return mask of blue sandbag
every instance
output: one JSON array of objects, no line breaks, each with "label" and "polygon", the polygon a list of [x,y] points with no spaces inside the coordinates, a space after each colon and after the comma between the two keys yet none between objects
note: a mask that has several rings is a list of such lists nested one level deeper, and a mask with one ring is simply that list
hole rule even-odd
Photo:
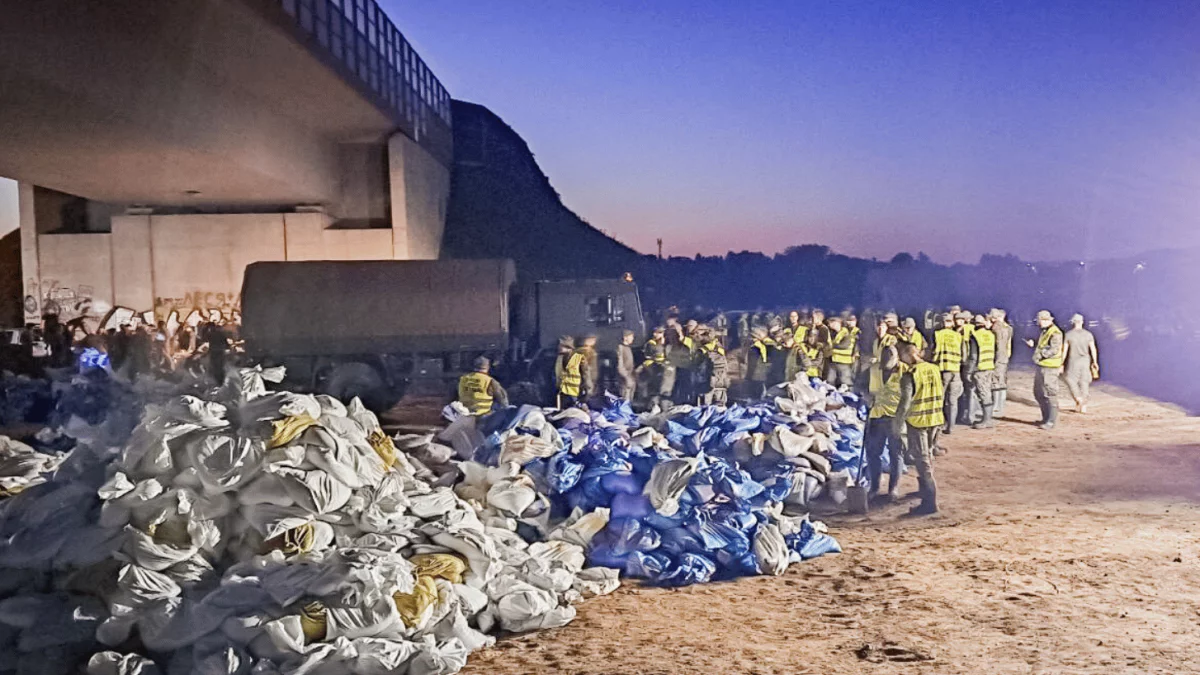
[{"label": "blue sandbag", "polygon": [[597,508],[608,507],[611,501],[611,495],[602,488],[601,481],[601,475],[588,476],[588,471],[585,471],[583,476],[574,488],[566,493],[569,505],[572,509],[579,508],[585,512],[589,512]]},{"label": "blue sandbag", "polygon": [[607,526],[593,538],[592,548],[607,548],[617,555],[626,555],[634,551],[648,552],[657,548],[662,540],[659,533],[651,528],[644,526],[638,519],[628,518],[610,520]]},{"label": "blue sandbag", "polygon": [[644,489],[645,483],[645,479],[641,478],[629,471],[617,471],[604,475],[601,479],[601,484],[604,490],[611,494],[619,494],[640,495]]},{"label": "blue sandbag", "polygon": [[716,561],[718,565],[718,578],[729,579],[745,576],[755,576],[762,573],[756,557],[752,551],[739,556],[726,551],[717,551],[716,556]]},{"label": "blue sandbag", "polygon": [[829,553],[841,553],[842,550],[839,543],[831,536],[825,533],[816,533],[798,552],[803,560],[807,560],[822,556]]},{"label": "blue sandbag", "polygon": [[661,537],[661,543],[657,550],[672,556],[677,557],[688,552],[697,552],[705,550],[703,541],[685,527],[678,526],[667,529],[659,530]]},{"label": "blue sandbag", "polygon": [[626,518],[643,519],[655,513],[654,508],[648,497],[642,494],[631,494],[620,493],[612,495],[611,506],[611,518]]},{"label": "blue sandbag", "polygon": [[671,567],[673,562],[669,556],[656,552],[647,553],[636,551],[626,557],[623,572],[626,576],[636,578],[654,580],[660,579],[666,569]]},{"label": "blue sandbag", "polygon": [[684,586],[699,583],[705,583],[711,580],[716,570],[716,564],[708,557],[695,553],[687,553],[680,556],[677,564],[658,578],[651,580],[652,584],[671,587]]},{"label": "blue sandbag", "polygon": [[665,516],[656,512],[652,512],[642,519],[645,524],[662,533],[665,538],[667,531],[677,528],[682,528],[687,519],[690,517],[690,509],[681,505],[680,509],[674,514],[670,516]]}]

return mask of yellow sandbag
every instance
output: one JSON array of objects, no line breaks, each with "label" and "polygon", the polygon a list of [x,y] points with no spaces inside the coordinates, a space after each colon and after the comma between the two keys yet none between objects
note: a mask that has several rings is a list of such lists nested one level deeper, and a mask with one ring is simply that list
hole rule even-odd
[{"label": "yellow sandbag", "polygon": [[300,616],[302,631],[308,644],[323,641],[327,634],[327,620],[325,607],[319,602],[313,602],[306,605],[301,609]]},{"label": "yellow sandbag", "polygon": [[278,550],[288,555],[304,554],[312,551],[315,545],[315,526],[311,523],[305,523],[263,542],[263,553]]},{"label": "yellow sandbag", "polygon": [[417,576],[425,576],[444,579],[453,583],[462,583],[462,579],[468,568],[466,562],[459,557],[451,554],[438,553],[440,554],[427,554],[413,556],[410,561]]},{"label": "yellow sandbag", "polygon": [[8,498],[17,495],[25,490],[25,486],[16,485],[9,488],[0,489],[0,499]]},{"label": "yellow sandbag", "polygon": [[391,469],[397,460],[397,451],[391,438],[382,431],[377,429],[368,436],[368,441],[374,450],[384,462],[386,468]]},{"label": "yellow sandbag", "polygon": [[393,599],[401,619],[408,628],[416,625],[420,618],[428,608],[437,602],[438,594],[434,578],[430,576],[418,576],[413,592],[409,594],[395,593]]},{"label": "yellow sandbag", "polygon": [[268,448],[276,448],[288,445],[307,429],[317,424],[316,420],[306,412],[301,414],[272,422],[273,434],[268,444]]}]

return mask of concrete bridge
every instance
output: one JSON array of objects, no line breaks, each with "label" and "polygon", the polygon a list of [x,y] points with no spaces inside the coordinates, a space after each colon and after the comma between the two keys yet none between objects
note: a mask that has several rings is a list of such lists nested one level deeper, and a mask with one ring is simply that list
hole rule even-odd
[{"label": "concrete bridge", "polygon": [[450,97],[398,29],[373,0],[38,0],[0,0],[0,175],[19,180],[26,320],[48,311],[97,317],[118,306],[142,312],[235,311],[243,267],[256,260],[437,258],[439,254],[449,192],[452,159]]}]

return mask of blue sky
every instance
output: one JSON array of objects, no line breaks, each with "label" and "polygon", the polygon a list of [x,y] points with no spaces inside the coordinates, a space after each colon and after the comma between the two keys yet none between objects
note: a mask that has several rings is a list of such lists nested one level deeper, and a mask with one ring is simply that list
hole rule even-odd
[{"label": "blue sky", "polygon": [[1141,1],[925,0],[918,2],[691,0],[564,2],[553,0],[462,0],[446,3],[380,0],[454,96],[489,106],[522,134],[568,205],[596,226],[646,252],[662,236],[667,253],[686,255],[747,249],[773,252],[792,244],[820,242],[848,254],[886,258],[901,250],[925,251],[940,262],[975,261],[983,252],[1014,253],[1026,258],[1100,258],[1149,249],[1200,246],[1200,2]]}]

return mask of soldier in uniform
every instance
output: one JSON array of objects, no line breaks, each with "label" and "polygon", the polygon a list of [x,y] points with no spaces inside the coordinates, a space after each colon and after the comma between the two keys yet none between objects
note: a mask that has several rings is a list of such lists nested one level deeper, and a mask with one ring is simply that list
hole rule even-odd
[{"label": "soldier in uniform", "polygon": [[1059,411],[1058,394],[1058,380],[1061,374],[1065,358],[1063,332],[1055,325],[1053,315],[1047,310],[1041,310],[1036,317],[1041,333],[1037,341],[1027,339],[1026,344],[1034,349],[1033,360],[1037,368],[1035,374],[1034,395],[1039,404],[1042,414],[1042,420],[1037,426],[1044,430],[1052,430],[1056,425]]}]

